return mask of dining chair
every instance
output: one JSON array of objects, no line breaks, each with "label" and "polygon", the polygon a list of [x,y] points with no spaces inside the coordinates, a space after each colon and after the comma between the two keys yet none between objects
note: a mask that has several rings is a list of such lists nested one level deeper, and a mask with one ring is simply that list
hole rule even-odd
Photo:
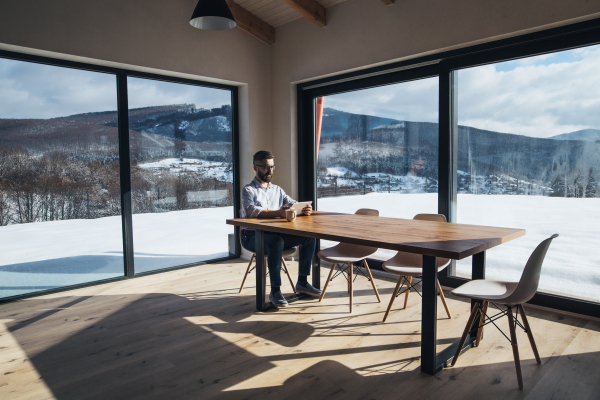
[{"label": "dining chair", "polygon": [[[383,322],[386,322],[394,301],[400,294],[405,293],[404,306],[405,310],[407,307],[410,290],[412,289],[421,295],[415,286],[421,281],[412,283],[412,277],[422,277],[423,273],[422,264],[423,256],[419,254],[408,253],[404,252],[398,252],[394,257],[384,262],[382,266],[385,271],[399,275],[399,279],[392,295],[386,312],[383,318]],[[441,214],[418,214],[412,220],[416,220],[446,222],[445,216]],[[453,318],[452,317],[446,302],[444,294],[438,280],[437,285],[437,289],[449,319]],[[445,258],[438,258],[438,273],[450,264],[450,260]],[[401,292],[400,291],[405,284],[406,288]]]},{"label": "dining chair", "polygon": [[[492,322],[511,343],[519,388],[523,389],[523,385],[515,326],[516,325],[523,329],[527,334],[537,363],[542,364],[523,306],[529,300],[535,295],[539,282],[542,264],[549,247],[553,239],[560,235],[556,234],[541,242],[532,253],[525,266],[519,282],[512,282],[488,280],[484,279],[471,281],[455,289],[451,293],[458,296],[478,300],[473,307],[468,321],[451,364],[455,365],[474,322],[477,316],[480,315],[475,346],[479,345],[484,326]],[[510,340],[493,321],[504,316],[508,316],[508,322],[510,334]],[[490,318],[487,313],[489,303],[493,304],[500,312]],[[523,324],[518,321],[519,312],[521,313]],[[503,306],[507,309],[502,309],[499,305]],[[515,308],[517,313],[512,313]]]},{"label": "dining chair", "polygon": [[[288,249],[283,249],[282,256],[282,269],[287,275],[293,290],[296,295],[295,286],[291,277],[284,259],[286,257],[292,256],[298,249],[297,247],[293,247]],[[252,254],[251,258],[246,271],[240,288],[239,293],[241,293],[248,275],[256,268],[256,264],[251,268],[256,256],[256,253],[244,247],[241,240],[241,228],[239,237],[240,245],[246,250]],[[265,274],[268,275],[267,256],[264,257]]]},{"label": "dining chair", "polygon": [[[359,266],[353,278],[354,263],[362,262],[368,275],[367,279],[371,282],[374,291],[378,301],[381,302],[374,280],[367,262],[365,259],[376,252],[377,248],[373,247],[344,243],[340,243],[332,247],[322,250],[317,253],[318,257],[323,260],[332,263],[331,270],[320,297],[318,301],[322,301],[326,292],[329,283],[337,267],[339,268],[338,274],[344,275],[348,282],[348,288],[350,312],[352,312],[353,298],[353,282],[361,271]],[[365,215],[379,217],[379,210],[369,209],[359,209],[354,213],[360,215]],[[343,267],[344,263],[347,266]]]}]

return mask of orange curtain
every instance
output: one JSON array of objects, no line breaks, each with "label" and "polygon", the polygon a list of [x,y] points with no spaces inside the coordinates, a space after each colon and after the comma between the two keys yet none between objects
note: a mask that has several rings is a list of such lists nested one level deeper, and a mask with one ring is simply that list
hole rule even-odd
[{"label": "orange curtain", "polygon": [[316,161],[318,164],[318,157],[320,144],[321,132],[323,113],[324,97],[318,97],[316,107]]}]

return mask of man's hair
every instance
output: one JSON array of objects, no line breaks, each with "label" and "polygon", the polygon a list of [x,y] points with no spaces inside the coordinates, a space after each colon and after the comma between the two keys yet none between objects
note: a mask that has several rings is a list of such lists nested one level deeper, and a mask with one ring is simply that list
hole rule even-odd
[{"label": "man's hair", "polygon": [[254,154],[253,159],[253,165],[257,165],[257,162],[259,162],[266,159],[274,159],[274,157],[271,152],[265,150],[261,150]]}]

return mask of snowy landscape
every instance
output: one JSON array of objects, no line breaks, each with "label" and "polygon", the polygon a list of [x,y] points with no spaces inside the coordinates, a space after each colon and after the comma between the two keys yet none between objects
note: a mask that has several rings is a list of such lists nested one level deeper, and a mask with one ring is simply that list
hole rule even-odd
[{"label": "snowy landscape", "polygon": [[[518,281],[528,257],[539,242],[557,232],[560,236],[552,244],[543,267],[539,290],[594,301],[600,301],[600,270],[597,266],[600,246],[597,228],[600,224],[600,199],[579,199],[533,196],[463,195],[458,196],[458,219],[462,223],[527,229],[525,236],[488,251],[486,278]],[[123,274],[121,231],[121,217],[106,217],[93,220],[74,220],[5,226],[0,229],[0,241],[3,245],[3,254],[0,260],[0,296],[4,297],[37,290],[119,276]],[[133,216],[135,263],[136,271],[139,272],[202,261],[228,255],[228,234],[233,232],[232,227],[225,224],[225,220],[234,216],[232,207],[177,211],[154,214],[138,214]],[[437,213],[437,194],[422,194],[372,193],[365,195],[331,197],[317,200],[319,210],[352,213],[363,207],[379,209],[381,217],[411,218],[418,213]],[[470,276],[470,258],[457,263],[458,275]],[[394,251],[380,250],[375,257],[384,260],[394,255]],[[333,243],[322,242],[324,247]]]}]

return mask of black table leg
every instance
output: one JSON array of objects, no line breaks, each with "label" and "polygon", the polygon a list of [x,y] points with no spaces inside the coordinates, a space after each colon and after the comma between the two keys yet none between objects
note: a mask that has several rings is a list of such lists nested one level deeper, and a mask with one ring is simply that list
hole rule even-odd
[{"label": "black table leg", "polygon": [[[484,251],[473,255],[472,260],[472,280],[481,279],[485,279],[485,273],[486,255]],[[469,336],[472,338],[476,338],[478,330],[482,316],[479,312],[473,323]],[[481,306],[484,301],[471,299],[471,310],[477,302]]]},{"label": "black table leg", "polygon": [[320,240],[316,239],[316,248],[314,256],[313,254],[312,269],[312,286],[318,289],[320,289],[320,260],[317,256],[316,253],[317,254],[320,248]]},{"label": "black table leg", "polygon": [[[485,279],[485,251],[474,255],[472,259],[472,279]],[[435,372],[438,372],[442,367],[446,366],[446,363],[452,359],[460,342],[456,342],[445,349],[436,356],[436,364],[438,368]],[[463,349],[474,346],[476,341],[478,327],[479,327],[481,315],[480,314],[475,317],[471,330],[467,336]],[[472,300],[471,305],[471,309],[479,301],[475,300]]]},{"label": "black table leg", "polygon": [[436,257],[423,255],[422,304],[421,354],[421,371],[431,375],[436,373],[443,367],[437,363],[436,355],[437,325],[437,280],[438,270]]},{"label": "black table leg", "polygon": [[266,280],[266,272],[265,270],[266,266],[264,262],[264,232],[261,230],[255,230],[255,243],[256,265],[256,307],[258,311],[264,311],[266,308],[265,304]]}]

